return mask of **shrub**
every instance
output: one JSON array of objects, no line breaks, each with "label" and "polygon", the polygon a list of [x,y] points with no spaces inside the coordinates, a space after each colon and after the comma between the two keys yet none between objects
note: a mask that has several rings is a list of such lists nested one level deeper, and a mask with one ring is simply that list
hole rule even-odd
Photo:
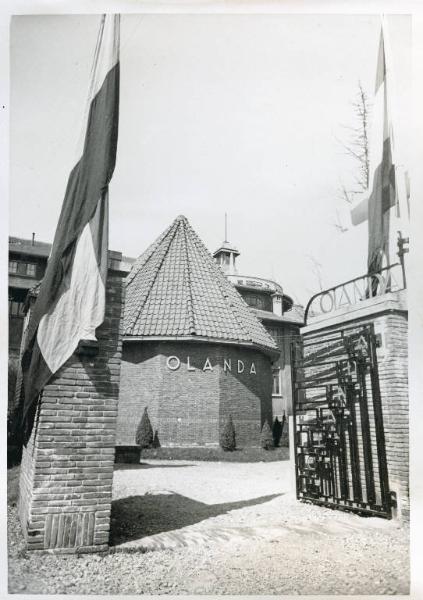
[{"label": "shrub", "polygon": [[225,451],[232,451],[236,449],[236,440],[235,431],[231,415],[230,415],[226,422],[221,434],[220,439],[220,444],[221,448]]},{"label": "shrub", "polygon": [[282,434],[283,427],[281,423],[278,418],[279,417],[276,417],[273,423],[272,432],[273,439],[275,448],[276,447],[280,446],[279,445]]},{"label": "shrub", "polygon": [[140,422],[137,429],[135,439],[136,443],[141,449],[145,448],[149,448],[152,446],[154,438],[152,426],[148,415],[147,408],[145,408]]},{"label": "shrub", "polygon": [[261,447],[266,450],[273,449],[274,447],[274,443],[271,429],[267,420],[265,420],[265,421],[262,428],[261,435]]},{"label": "shrub", "polygon": [[289,438],[288,423],[285,414],[285,412],[282,419],[281,428],[282,432],[281,435],[280,446],[283,447],[289,447]]},{"label": "shrub", "polygon": [[152,447],[155,448],[160,448],[161,446],[159,439],[158,432],[158,430],[155,430],[154,437],[152,444]]}]

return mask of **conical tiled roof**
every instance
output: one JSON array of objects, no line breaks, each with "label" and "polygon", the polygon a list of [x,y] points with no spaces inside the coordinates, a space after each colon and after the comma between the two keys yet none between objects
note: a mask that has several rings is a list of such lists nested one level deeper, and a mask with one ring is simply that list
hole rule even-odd
[{"label": "conical tiled roof", "polygon": [[265,350],[278,353],[275,342],[249,308],[235,288],[226,278],[184,216],[179,216],[172,224],[135,262],[126,280],[126,294],[124,318],[124,336],[179,338],[204,338],[225,342],[235,342],[245,345],[255,345]]}]

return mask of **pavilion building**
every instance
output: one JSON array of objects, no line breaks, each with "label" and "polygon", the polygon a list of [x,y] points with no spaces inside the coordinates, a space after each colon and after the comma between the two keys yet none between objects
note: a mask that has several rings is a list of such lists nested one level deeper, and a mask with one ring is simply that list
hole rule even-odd
[{"label": "pavilion building", "polygon": [[117,449],[134,445],[137,426],[146,407],[154,429],[162,446],[218,445],[220,434],[230,414],[233,418],[238,446],[259,446],[261,428],[265,420],[272,422],[272,369],[280,354],[277,344],[236,288],[223,272],[184,216],[179,216],[170,226],[135,262],[126,280],[126,295],[123,328],[123,347],[117,433]]}]

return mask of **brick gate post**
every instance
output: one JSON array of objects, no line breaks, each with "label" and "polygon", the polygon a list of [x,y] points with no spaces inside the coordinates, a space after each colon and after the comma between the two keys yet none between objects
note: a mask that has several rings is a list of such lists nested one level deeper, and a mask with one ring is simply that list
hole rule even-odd
[{"label": "brick gate post", "polygon": [[106,295],[106,310],[105,321],[97,330],[98,345],[91,346],[82,344],[44,389],[39,401],[36,418],[31,436],[22,457],[18,509],[23,531],[29,550],[54,550],[58,552],[87,552],[102,551],[108,549],[116,424],[122,345],[121,321],[124,297],[123,278],[126,273],[121,270],[120,260],[109,261]]}]

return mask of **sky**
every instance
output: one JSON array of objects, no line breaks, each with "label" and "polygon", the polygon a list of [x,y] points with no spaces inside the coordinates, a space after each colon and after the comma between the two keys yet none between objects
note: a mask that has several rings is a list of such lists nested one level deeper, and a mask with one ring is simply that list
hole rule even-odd
[{"label": "sky", "polygon": [[[110,248],[136,258],[180,213],[185,215],[211,252],[224,240],[224,213],[228,213],[228,238],[242,253],[237,260],[239,274],[274,278],[295,301],[304,304],[314,292],[365,273],[367,256],[367,224],[351,228],[346,204],[340,197],[340,186],[353,187],[358,166],[343,148],[357,119],[353,106],[360,81],[371,101],[374,89],[380,26],[378,15],[123,15],[121,34],[121,97],[117,164],[110,188]],[[99,16],[14,16],[10,33],[10,185],[9,234],[52,242],[69,173],[78,158],[75,154],[85,106]],[[408,15],[389,16],[396,116],[395,142],[402,161],[407,164],[410,145],[411,23]],[[334,225],[339,218],[348,231],[342,233]]]}]

